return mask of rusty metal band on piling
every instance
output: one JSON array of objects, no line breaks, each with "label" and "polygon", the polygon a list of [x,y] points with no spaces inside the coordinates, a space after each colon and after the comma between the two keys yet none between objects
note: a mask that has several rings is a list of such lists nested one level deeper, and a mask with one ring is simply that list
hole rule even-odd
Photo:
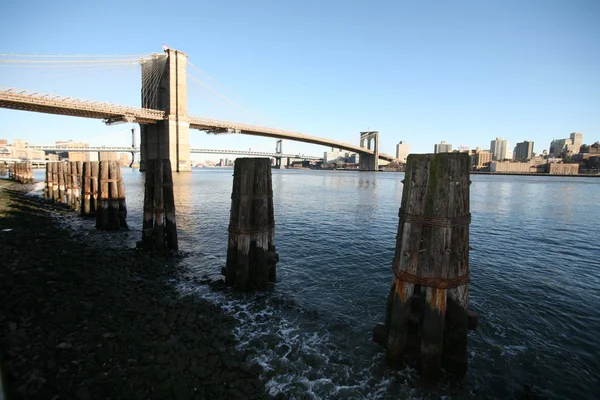
[{"label": "rusty metal band on piling", "polygon": [[468,270],[467,273],[455,278],[426,277],[413,274],[403,270],[398,270],[397,265],[393,265],[392,269],[396,278],[404,282],[422,286],[440,289],[453,289],[468,284],[470,281],[470,274]]}]

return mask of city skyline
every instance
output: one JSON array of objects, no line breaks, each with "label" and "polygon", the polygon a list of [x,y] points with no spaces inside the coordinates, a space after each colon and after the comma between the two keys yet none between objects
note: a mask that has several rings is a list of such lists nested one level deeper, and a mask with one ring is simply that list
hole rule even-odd
[{"label": "city skyline", "polygon": [[[222,110],[197,89],[189,90],[190,110],[193,114],[245,122],[254,122],[357,144],[360,130],[380,130],[382,151],[392,155],[399,140],[406,140],[414,153],[430,152],[432,144],[445,140],[474,148],[497,136],[514,143],[527,139],[545,147],[552,137],[562,137],[564,132],[580,131],[592,138],[600,133],[600,122],[596,116],[600,95],[600,43],[591,39],[600,36],[600,28],[595,22],[600,14],[600,3],[593,1],[566,3],[508,1],[496,4],[457,2],[451,5],[440,2],[433,5],[383,2],[376,7],[358,2],[285,4],[266,2],[257,7],[240,1],[227,6],[217,3],[187,5],[189,12],[180,15],[174,7],[163,7],[164,29],[139,31],[126,16],[135,13],[140,19],[151,19],[154,7],[117,3],[122,13],[111,12],[111,2],[81,6],[74,2],[24,4],[11,0],[3,4],[0,31],[6,39],[0,46],[0,52],[26,54],[122,54],[160,52],[162,43],[188,53],[191,62],[223,84],[217,87],[253,113]],[[139,106],[140,77],[139,66],[126,69],[45,70],[3,67],[0,84],[45,92]],[[77,141],[121,130],[124,126],[104,127],[96,121],[0,110],[4,123],[3,136],[37,142],[65,131]],[[231,138],[192,133],[192,146],[224,148]],[[267,150],[273,146],[268,139],[240,136],[235,139],[240,146]],[[216,17],[199,26],[193,23],[195,12],[226,17],[234,23],[224,32]],[[320,154],[323,147],[289,142],[291,152]],[[366,31],[355,30],[355,20],[374,21],[377,28]],[[201,73],[191,67],[189,71],[201,77]],[[377,59],[373,64],[360,60]]]}]

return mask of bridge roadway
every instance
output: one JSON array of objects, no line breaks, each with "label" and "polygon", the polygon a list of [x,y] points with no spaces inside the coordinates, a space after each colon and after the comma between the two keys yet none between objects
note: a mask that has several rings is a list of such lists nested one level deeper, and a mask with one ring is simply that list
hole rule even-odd
[{"label": "bridge roadway", "polygon": [[[41,93],[2,87],[0,91],[0,108],[46,113],[97,119],[101,119],[108,124],[122,122],[145,124],[151,124],[166,119],[164,111],[117,105],[110,103],[92,101]],[[234,133],[291,140],[347,150],[361,154],[375,154],[372,150],[342,142],[296,132],[226,121],[189,116],[190,129],[196,129],[213,133]],[[379,152],[379,160],[394,161],[395,157]]]},{"label": "bridge roadway", "polygon": [[[139,152],[140,151],[139,147],[113,146],[101,146],[79,147],[57,146],[50,145],[46,146],[42,145],[27,145],[26,147],[30,149],[46,151],[69,152]],[[189,153],[214,154],[249,155],[253,156],[290,158],[309,160],[322,160],[322,157],[313,156],[309,156],[302,154],[292,154],[276,153],[256,151],[251,151],[224,149],[210,149],[192,148]]]}]

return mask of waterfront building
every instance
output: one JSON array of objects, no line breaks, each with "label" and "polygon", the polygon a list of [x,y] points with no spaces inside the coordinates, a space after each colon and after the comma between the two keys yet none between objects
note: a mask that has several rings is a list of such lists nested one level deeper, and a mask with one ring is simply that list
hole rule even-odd
[{"label": "waterfront building", "polygon": [[507,158],[508,141],[501,138],[502,137],[498,137],[490,142],[490,151],[492,154],[493,160],[501,161]]},{"label": "waterfront building", "polygon": [[439,144],[435,144],[434,147],[434,152],[435,154],[442,153],[448,153],[452,152],[452,144],[448,144],[444,141],[440,141],[442,142]]},{"label": "waterfront building", "polygon": [[523,141],[525,142],[520,142],[516,144],[514,155],[514,159],[518,161],[524,161],[532,159],[534,142],[532,141]]},{"label": "waterfront building", "polygon": [[518,173],[533,173],[537,172],[537,167],[528,162],[521,162],[499,161],[492,161],[489,165],[490,172]]},{"label": "waterfront building", "polygon": [[482,150],[478,147],[471,155],[472,167],[473,170],[481,170],[488,169],[489,165],[492,160],[492,154],[488,151]]},{"label": "waterfront building", "polygon": [[396,146],[396,158],[401,161],[399,162],[406,163],[406,160],[409,153],[409,145],[408,143],[404,141],[400,141]]},{"label": "waterfront building", "polygon": [[547,169],[548,174],[564,175],[577,175],[579,172],[579,164],[575,163],[546,163]]}]

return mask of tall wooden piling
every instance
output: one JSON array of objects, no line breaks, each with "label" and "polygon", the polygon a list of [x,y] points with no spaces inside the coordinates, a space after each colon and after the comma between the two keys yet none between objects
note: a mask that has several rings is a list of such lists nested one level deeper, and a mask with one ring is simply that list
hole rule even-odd
[{"label": "tall wooden piling", "polygon": [[[120,167],[117,161],[101,161],[99,167],[99,174],[98,199],[96,211],[96,228],[103,230],[116,230],[122,227],[127,229],[124,185],[120,172]],[[124,209],[120,210],[122,204]],[[122,187],[122,191],[118,190]]]},{"label": "tall wooden piling", "polygon": [[79,212],[81,209],[80,187],[82,168],[82,161],[77,161],[75,162],[71,162],[71,186],[72,190],[73,202],[72,206],[74,210]]},{"label": "tall wooden piling", "polygon": [[469,156],[461,153],[441,153],[443,154],[408,155],[399,220],[396,249],[393,261],[393,278],[387,305],[385,325],[377,326],[374,332],[374,339],[386,347],[386,356],[389,364],[394,366],[400,364],[406,356],[414,356],[419,363],[421,374],[425,379],[437,379],[441,367],[457,375],[465,375],[467,366],[468,290],[469,274]]},{"label": "tall wooden piling", "polygon": [[170,250],[178,250],[178,245],[173,188],[173,183],[170,160],[166,159],[151,159],[146,161],[143,225],[142,242],[143,247],[147,250],[155,250],[159,251]]},{"label": "tall wooden piling", "polygon": [[51,189],[51,182],[50,167],[50,163],[46,163],[45,168],[45,174],[44,197],[46,199],[50,199]]},{"label": "tall wooden piling", "polygon": [[96,198],[97,200],[99,163],[95,161],[93,162],[83,162],[82,167],[82,188],[81,194],[82,198],[81,215],[84,216],[93,216],[96,212]]},{"label": "tall wooden piling", "polygon": [[270,160],[266,158],[238,158],[235,162],[230,217],[227,260],[224,272],[227,284],[234,285],[241,290],[256,288],[260,290],[265,290],[269,282],[276,282],[276,265],[278,258],[276,251],[274,237],[274,229],[275,225],[273,207],[271,171]]},{"label": "tall wooden piling", "polygon": [[58,162],[57,165],[58,169],[57,167],[58,191],[58,198],[55,202],[61,203],[65,203],[65,168],[65,163],[63,162]]},{"label": "tall wooden piling", "polygon": [[71,208],[72,209],[73,200],[72,183],[72,163],[68,161],[65,165],[65,177],[66,201],[67,207]]}]

